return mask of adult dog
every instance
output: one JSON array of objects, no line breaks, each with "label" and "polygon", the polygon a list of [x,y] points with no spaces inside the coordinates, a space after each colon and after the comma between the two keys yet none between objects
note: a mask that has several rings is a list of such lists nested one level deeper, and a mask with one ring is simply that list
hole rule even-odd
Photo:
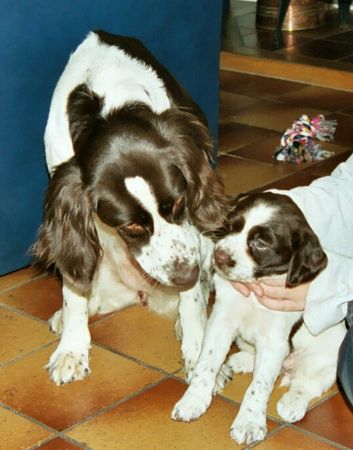
[{"label": "adult dog", "polygon": [[88,356],[90,343],[88,316],[98,313],[107,313],[135,303],[147,303],[152,310],[175,317],[178,313],[187,378],[191,374],[200,352],[204,329],[209,288],[210,239],[204,235],[221,225],[224,208],[223,186],[210,167],[210,139],[205,118],[199,107],[169,73],[137,39],[92,31],[71,56],[53,94],[45,135],[46,160],[51,176],[46,195],[44,217],[34,249],[35,258],[47,266],[54,266],[60,271],[63,281],[63,308],[51,317],[51,329],[61,333],[61,341],[47,364],[54,383],[61,384],[84,378],[89,372]]},{"label": "adult dog", "polygon": [[[282,379],[282,385],[288,385],[289,389],[278,402],[277,411],[285,421],[294,422],[303,417],[311,399],[320,395],[335,382],[338,349],[345,333],[344,323],[339,324],[314,337],[304,325],[301,312],[282,312],[270,310],[261,305],[254,296],[246,299],[231,286],[230,281],[253,281],[265,276],[286,276],[287,286],[294,286],[314,279],[326,266],[327,258],[317,237],[310,227],[301,211],[288,196],[270,192],[241,196],[230,216],[225,236],[216,244],[214,254],[216,301],[207,326],[202,352],[189,388],[173,409],[172,418],[185,421],[194,420],[204,413],[210,404],[213,392],[218,392],[233,373],[253,372],[253,379],[246,392],[239,411],[231,427],[231,436],[236,442],[250,444],[266,437],[266,407],[275,382],[283,366],[285,373]],[[220,368],[235,338],[240,351],[230,356],[226,364]]]}]

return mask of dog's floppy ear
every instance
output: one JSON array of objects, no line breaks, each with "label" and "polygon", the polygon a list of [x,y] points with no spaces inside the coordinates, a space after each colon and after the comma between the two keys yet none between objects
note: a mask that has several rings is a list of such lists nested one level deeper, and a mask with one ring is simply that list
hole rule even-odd
[{"label": "dog's floppy ear", "polygon": [[38,239],[32,248],[32,252],[37,262],[43,266],[48,267],[53,265],[82,291],[89,290],[101,253],[101,249],[94,223],[92,210],[89,197],[82,184],[80,170],[77,166],[73,157],[70,161],[58,166],[50,182],[46,193],[44,219],[39,231]]},{"label": "dog's floppy ear", "polygon": [[103,99],[89,89],[86,84],[80,84],[70,93],[67,104],[67,110],[69,125],[69,129],[75,153],[77,154],[79,151],[85,144],[95,130],[97,126],[102,120],[100,114],[103,103]]},{"label": "dog's floppy ear", "polygon": [[311,229],[307,229],[301,233],[299,240],[298,248],[294,253],[290,261],[286,281],[287,286],[294,286],[313,280],[327,265],[327,257],[321,246],[317,237]]},{"label": "dog's floppy ear", "polygon": [[224,194],[224,187],[220,179],[211,167],[211,161],[210,154],[212,145],[208,129],[195,115],[184,111],[170,109],[165,115],[170,126],[176,135],[179,142],[176,151],[176,163],[183,174],[187,183],[188,209],[192,217],[194,223],[203,230],[215,230],[223,226],[226,213],[226,197]]}]

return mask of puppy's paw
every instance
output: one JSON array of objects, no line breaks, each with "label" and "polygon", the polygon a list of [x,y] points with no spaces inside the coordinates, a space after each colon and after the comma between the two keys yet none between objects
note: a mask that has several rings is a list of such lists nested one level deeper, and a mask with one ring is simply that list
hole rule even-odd
[{"label": "puppy's paw", "polygon": [[48,369],[51,380],[57,385],[62,385],[73,381],[85,379],[90,372],[87,352],[78,353],[72,352],[59,352],[55,351],[52,355],[46,368]]},{"label": "puppy's paw", "polygon": [[171,417],[174,420],[189,422],[198,419],[201,415],[205,413],[211,402],[211,398],[207,395],[199,393],[187,391],[184,395],[175,405],[172,412]]},{"label": "puppy's paw", "polygon": [[213,391],[214,394],[217,394],[222,391],[225,386],[233,379],[233,371],[231,367],[226,363],[221,367],[221,368],[218,373],[216,378],[215,385]]},{"label": "puppy's paw", "polygon": [[235,440],[239,444],[245,444],[249,445],[256,442],[261,441],[266,437],[267,432],[266,421],[256,421],[254,417],[248,417],[250,418],[243,417],[239,418],[237,417],[233,423],[230,433],[231,438]]},{"label": "puppy's paw", "polygon": [[289,391],[283,395],[277,404],[277,411],[280,416],[284,421],[292,423],[292,422],[296,422],[303,418],[306,412],[308,406],[308,402],[305,396],[296,392],[291,392]]},{"label": "puppy's paw", "polygon": [[56,334],[61,334],[62,330],[62,308],[54,313],[48,321],[49,325],[50,331]]}]

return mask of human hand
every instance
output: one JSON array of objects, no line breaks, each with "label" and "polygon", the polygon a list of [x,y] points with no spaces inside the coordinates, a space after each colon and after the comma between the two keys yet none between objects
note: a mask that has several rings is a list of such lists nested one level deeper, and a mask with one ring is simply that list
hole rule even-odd
[{"label": "human hand", "polygon": [[233,282],[232,285],[236,290],[245,296],[249,296],[252,291],[260,303],[269,309],[281,311],[302,311],[305,307],[307,293],[310,286],[310,282],[294,287],[286,287],[284,279],[264,278],[257,283],[247,283]]}]

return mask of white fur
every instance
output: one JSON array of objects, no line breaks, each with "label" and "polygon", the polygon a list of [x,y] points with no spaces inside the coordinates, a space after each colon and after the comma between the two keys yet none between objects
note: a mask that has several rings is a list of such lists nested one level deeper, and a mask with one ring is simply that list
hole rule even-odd
[{"label": "white fur", "polygon": [[141,253],[135,257],[143,269],[154,278],[161,283],[167,285],[171,284],[170,276],[172,275],[173,265],[174,261],[185,262],[191,266],[199,263],[200,253],[199,254],[200,240],[200,235],[196,228],[186,220],[180,225],[171,224],[161,217],[158,211],[158,204],[150,187],[146,181],[141,177],[125,178],[125,184],[128,190],[141,204],[151,215],[153,219],[154,232],[150,240],[149,244],[143,247]]},{"label": "white fur", "polygon": [[68,126],[68,119],[66,110],[69,93],[78,85],[84,83],[98,95],[104,97],[104,107],[102,112],[103,116],[112,109],[123,105],[127,102],[141,101],[145,103],[154,111],[158,113],[164,111],[171,106],[163,83],[152,69],[139,60],[132,58],[123,51],[114,46],[110,46],[101,42],[96,34],[92,32],[77,48],[72,55],[61,76],[55,89],[52,100],[47,124],[45,132],[45,145],[47,166],[51,174],[55,167],[72,157],[74,153]]},{"label": "white fur", "polygon": [[[172,419],[186,421],[195,420],[205,412],[211,403],[213,393],[218,392],[233,373],[237,373],[253,371],[253,379],[245,394],[239,411],[231,427],[231,437],[239,444],[251,444],[265,438],[267,432],[266,423],[266,407],[274,385],[283,364],[285,368],[284,384],[289,385],[289,389],[278,402],[277,411],[284,421],[293,422],[300,420],[304,415],[311,399],[319,396],[333,384],[336,378],[336,369],[338,350],[345,333],[345,325],[340,323],[317,336],[312,336],[304,324],[293,337],[294,352],[286,359],[289,353],[288,336],[293,326],[301,316],[301,312],[280,312],[267,309],[260,305],[255,296],[244,297],[233,288],[230,282],[220,275],[215,274],[216,301],[207,325],[201,354],[190,385],[183,397],[177,402],[172,412]],[[246,224],[241,232],[228,235],[217,244],[216,249],[227,249],[238,263],[226,274],[230,279],[253,280],[254,264],[246,250],[246,236],[253,225],[260,224],[270,218],[274,208],[254,208],[246,217]],[[222,367],[233,340],[236,340],[241,351],[231,356],[226,364]]]}]

